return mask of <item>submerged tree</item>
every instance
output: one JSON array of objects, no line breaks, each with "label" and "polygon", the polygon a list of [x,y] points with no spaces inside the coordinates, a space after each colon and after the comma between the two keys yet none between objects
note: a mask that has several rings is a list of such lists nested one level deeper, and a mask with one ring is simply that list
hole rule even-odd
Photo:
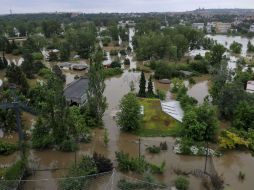
[{"label": "submerged tree", "polygon": [[103,67],[101,62],[102,60],[103,54],[103,52],[101,57],[101,51],[97,51],[95,56],[94,59],[95,62],[90,64],[89,77],[89,85],[87,95],[87,102],[90,115],[95,118],[98,125],[102,125],[102,118],[107,107],[106,97],[103,94],[103,93],[105,89],[105,84],[104,80],[105,78],[103,72]]},{"label": "submerged tree", "polygon": [[138,96],[141,97],[145,97],[146,95],[146,81],[145,76],[143,70],[141,73],[141,76],[139,84],[139,89]]}]

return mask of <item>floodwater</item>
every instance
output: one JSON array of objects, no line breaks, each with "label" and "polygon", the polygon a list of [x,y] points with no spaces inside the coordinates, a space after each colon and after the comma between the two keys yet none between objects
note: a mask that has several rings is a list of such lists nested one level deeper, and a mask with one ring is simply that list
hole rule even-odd
[{"label": "floodwater", "polygon": [[20,66],[24,60],[21,56],[17,55],[19,56],[9,54],[5,54],[5,56],[7,60],[9,65],[13,62],[14,64]]},{"label": "floodwater", "polygon": [[248,55],[247,54],[247,47],[248,41],[251,41],[252,44],[254,44],[254,38],[250,38],[238,36],[234,36],[220,35],[207,35],[207,37],[212,38],[212,39],[217,41],[219,43],[223,45],[227,48],[229,49],[230,46],[234,41],[242,44],[243,45],[242,47],[242,51],[241,55],[244,56]]},{"label": "floodwater", "polygon": [[[110,78],[105,81],[106,84],[106,88],[104,93],[107,99],[108,107],[104,115],[103,119],[105,127],[109,130],[110,143],[106,147],[103,142],[103,129],[96,129],[92,130],[93,138],[92,142],[88,144],[79,144],[79,149],[76,156],[77,160],[83,155],[86,154],[91,155],[94,151],[103,154],[107,157],[111,158],[116,166],[115,156],[115,151],[122,150],[134,156],[139,156],[138,136],[132,134],[120,132],[113,117],[118,109],[119,102],[123,96],[130,91],[130,84],[133,80],[137,91],[140,74],[139,72],[128,71],[127,68],[122,75]],[[174,170],[179,169],[187,172],[194,169],[204,169],[204,157],[196,156],[190,156],[176,155],[172,150],[175,139],[170,137],[165,138],[161,137],[155,138],[141,138],[141,154],[145,156],[148,162],[159,164],[164,160],[166,163],[166,169],[164,175],[155,175],[156,179],[170,185],[176,177]],[[37,189],[46,189],[53,190],[57,189],[57,180],[52,180],[52,178],[60,177],[66,173],[65,169],[75,162],[75,153],[66,153],[55,150],[46,150],[42,151],[34,150],[30,150],[29,160],[33,160],[33,166],[40,169],[57,168],[62,168],[62,170],[50,171],[39,171],[29,178],[30,180],[51,179],[46,181],[31,181],[24,184],[24,189],[34,190]],[[234,151],[226,152],[221,158],[214,158],[215,167],[219,175],[222,175],[225,183],[230,185],[231,189],[236,190],[242,189],[247,190],[252,190],[254,186],[254,182],[252,179],[254,160],[249,153]],[[208,94],[208,78],[195,79],[197,83],[188,87],[188,94],[193,96],[200,102],[202,102],[204,97]],[[168,150],[159,154],[150,154],[145,150],[147,146],[156,145],[164,141],[166,141],[168,145]],[[201,179],[190,175],[190,190],[203,190]],[[106,177],[94,184],[92,190],[103,190],[109,183],[109,177]],[[239,170],[246,174],[246,178],[242,183],[238,179]],[[160,84],[155,80],[155,86],[167,90],[169,85]],[[131,57],[131,64],[135,67],[136,63],[132,61],[135,58]],[[127,174],[133,177],[138,177],[138,176],[131,174]]]}]

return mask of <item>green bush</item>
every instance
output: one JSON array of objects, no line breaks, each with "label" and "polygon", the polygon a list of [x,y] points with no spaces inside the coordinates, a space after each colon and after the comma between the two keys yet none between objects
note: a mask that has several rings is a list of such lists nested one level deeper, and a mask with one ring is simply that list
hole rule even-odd
[{"label": "green bush", "polygon": [[42,60],[43,58],[43,56],[41,52],[36,52],[32,53],[32,56],[34,60]]},{"label": "green bush", "polygon": [[123,72],[123,70],[121,68],[117,67],[115,68],[108,68],[103,70],[104,76],[107,77],[105,78],[110,77],[122,74]]},{"label": "green bush", "polygon": [[154,164],[151,164],[146,161],[144,156],[138,157],[130,157],[128,153],[125,153],[122,151],[118,152],[115,152],[116,157],[118,164],[119,169],[122,171],[126,172],[131,171],[142,174],[143,173],[147,171],[151,171],[153,173],[162,174],[165,170],[165,166],[166,166],[165,162],[162,162],[161,165],[158,166]]},{"label": "green bush", "polygon": [[117,56],[118,55],[118,51],[116,50],[111,50],[110,52],[110,56]]},{"label": "green bush", "polygon": [[177,177],[175,181],[175,185],[178,190],[187,190],[189,186],[189,182],[185,177],[181,176]]},{"label": "green bush", "polygon": [[157,95],[160,100],[165,100],[166,96],[166,92],[163,90],[161,90],[157,89]]},{"label": "green bush", "polygon": [[130,65],[130,59],[129,58],[125,58],[124,63],[124,65]]},{"label": "green bush", "polygon": [[115,67],[121,68],[121,63],[118,61],[113,61],[110,66],[112,68],[117,68]]},{"label": "green bush", "polygon": [[21,54],[21,53],[20,49],[14,49],[12,52],[13,55],[17,55]]},{"label": "green bush", "polygon": [[95,162],[97,169],[98,173],[108,172],[113,170],[113,164],[111,160],[107,158],[102,155],[95,153],[93,155],[93,159]]},{"label": "green bush", "polygon": [[74,139],[65,139],[60,145],[60,147],[59,147],[61,151],[70,152],[75,151],[77,149],[77,145]]},{"label": "green bush", "polygon": [[21,175],[22,176],[26,166],[26,164],[24,160],[20,160],[18,161],[8,168],[7,169],[5,172],[4,179],[9,180],[13,180],[20,179]]},{"label": "green bush", "polygon": [[145,149],[150,153],[157,154],[155,153],[160,153],[161,150],[160,147],[153,145],[154,146],[150,146]]},{"label": "green bush", "polygon": [[11,154],[17,150],[17,146],[13,144],[7,142],[1,141],[0,142],[0,155],[7,155]]}]

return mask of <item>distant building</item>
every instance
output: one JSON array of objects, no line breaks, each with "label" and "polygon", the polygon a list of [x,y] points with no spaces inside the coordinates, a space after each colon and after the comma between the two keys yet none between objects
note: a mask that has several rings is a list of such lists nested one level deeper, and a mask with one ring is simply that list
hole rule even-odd
[{"label": "distant building", "polygon": [[204,23],[194,23],[193,22],[192,27],[199,30],[203,30],[205,25]]},{"label": "distant building", "polygon": [[253,23],[250,27],[249,31],[254,33],[254,25]]},{"label": "distant building", "polygon": [[206,32],[210,34],[211,33],[212,33],[214,28],[216,27],[216,23],[212,22],[208,22],[206,26]]},{"label": "distant building", "polygon": [[67,102],[71,105],[82,105],[86,102],[87,98],[87,92],[89,84],[89,79],[87,78],[79,78],[81,79],[76,80],[68,85],[64,90],[64,95],[65,97]]},{"label": "distant building", "polygon": [[246,92],[253,93],[254,93],[254,81],[248,81],[247,84],[246,88]]},{"label": "distant building", "polygon": [[215,30],[216,28],[216,33],[227,33],[229,29],[230,31],[231,27],[231,23],[227,23],[217,22],[216,25]]}]

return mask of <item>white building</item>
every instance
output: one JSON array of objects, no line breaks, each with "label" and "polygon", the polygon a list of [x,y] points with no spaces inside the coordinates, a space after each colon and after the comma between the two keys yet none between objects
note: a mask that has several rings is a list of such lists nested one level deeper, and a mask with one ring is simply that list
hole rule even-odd
[{"label": "white building", "polygon": [[205,25],[204,23],[194,23],[193,22],[192,27],[199,30],[203,30]]},{"label": "white building", "polygon": [[247,83],[246,92],[253,93],[254,93],[254,81],[248,81]]},{"label": "white building", "polygon": [[249,31],[252,32],[254,32],[254,25],[253,23],[250,27]]}]

